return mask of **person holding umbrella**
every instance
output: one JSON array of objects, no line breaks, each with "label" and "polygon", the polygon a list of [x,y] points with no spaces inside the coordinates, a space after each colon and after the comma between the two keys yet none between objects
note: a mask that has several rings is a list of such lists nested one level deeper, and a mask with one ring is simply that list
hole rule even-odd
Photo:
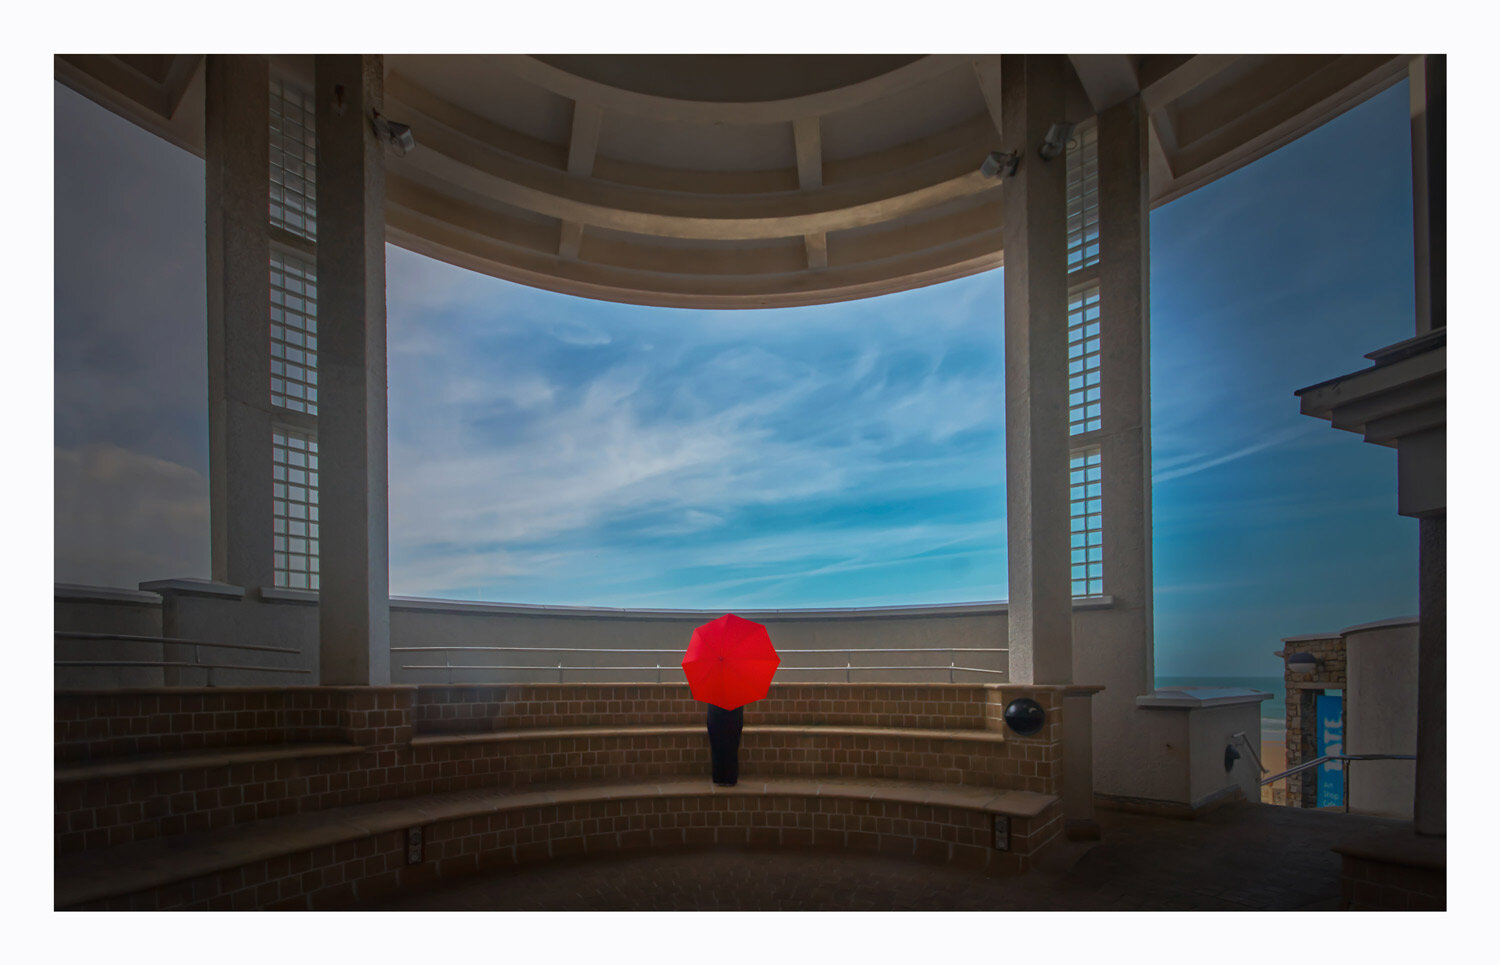
[{"label": "person holding umbrella", "polygon": [[743,725],[743,708],[745,704],[764,698],[780,661],[765,626],[730,613],[694,629],[682,666],[695,699],[707,704],[707,725],[712,761],[712,781],[719,786],[734,786],[738,776],[738,752]]}]

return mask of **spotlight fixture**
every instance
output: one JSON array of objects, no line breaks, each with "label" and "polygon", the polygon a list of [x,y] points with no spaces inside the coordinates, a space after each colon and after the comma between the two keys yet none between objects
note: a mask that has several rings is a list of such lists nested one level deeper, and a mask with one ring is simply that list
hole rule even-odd
[{"label": "spotlight fixture", "polygon": [[1052,124],[1038,150],[1040,157],[1045,160],[1050,160],[1062,154],[1065,149],[1075,127],[1072,122],[1058,122]]},{"label": "spotlight fixture", "polygon": [[1039,703],[1029,698],[1019,698],[1009,703],[1003,713],[1004,722],[1019,736],[1029,736],[1041,730],[1046,721],[1045,710]]},{"label": "spotlight fixture", "polygon": [[1007,153],[996,151],[990,153],[981,164],[980,170],[983,177],[990,178],[1002,174],[1006,177],[1014,176],[1020,162],[1020,152],[1011,152]]},{"label": "spotlight fixture", "polygon": [[373,126],[378,136],[389,144],[395,153],[399,156],[403,156],[416,147],[416,142],[409,126],[404,124],[388,120],[377,111],[372,111],[371,117]]},{"label": "spotlight fixture", "polygon": [[1230,772],[1233,768],[1234,764],[1241,756],[1237,749],[1231,744],[1227,744],[1225,748],[1224,761],[1224,768],[1226,772]]}]

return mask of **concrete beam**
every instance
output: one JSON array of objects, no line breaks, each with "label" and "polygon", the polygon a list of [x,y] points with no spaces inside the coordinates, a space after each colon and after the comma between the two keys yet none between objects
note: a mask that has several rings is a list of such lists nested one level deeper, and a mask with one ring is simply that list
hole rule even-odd
[{"label": "concrete beam", "polygon": [[1075,55],[1069,58],[1096,114],[1104,112],[1139,92],[1139,83],[1132,58],[1128,55]]}]

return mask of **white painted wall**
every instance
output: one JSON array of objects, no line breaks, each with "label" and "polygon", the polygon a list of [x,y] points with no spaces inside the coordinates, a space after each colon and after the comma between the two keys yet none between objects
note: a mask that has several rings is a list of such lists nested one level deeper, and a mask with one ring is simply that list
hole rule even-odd
[{"label": "white painted wall", "polygon": [[[1413,621],[1391,621],[1344,630],[1347,658],[1347,686],[1345,692],[1345,754],[1416,754],[1417,723],[1418,627]],[[1347,764],[1350,812],[1411,820],[1415,789],[1415,761],[1360,761]]]}]

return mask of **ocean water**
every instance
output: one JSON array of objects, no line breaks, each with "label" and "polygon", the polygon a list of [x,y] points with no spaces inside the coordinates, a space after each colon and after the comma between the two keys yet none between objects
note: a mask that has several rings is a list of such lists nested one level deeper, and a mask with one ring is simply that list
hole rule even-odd
[{"label": "ocean water", "polygon": [[1285,696],[1284,679],[1280,677],[1238,676],[1156,676],[1156,688],[1177,687],[1222,687],[1247,688],[1271,693],[1272,697],[1261,703],[1261,729],[1263,741],[1280,741],[1285,739]]}]

